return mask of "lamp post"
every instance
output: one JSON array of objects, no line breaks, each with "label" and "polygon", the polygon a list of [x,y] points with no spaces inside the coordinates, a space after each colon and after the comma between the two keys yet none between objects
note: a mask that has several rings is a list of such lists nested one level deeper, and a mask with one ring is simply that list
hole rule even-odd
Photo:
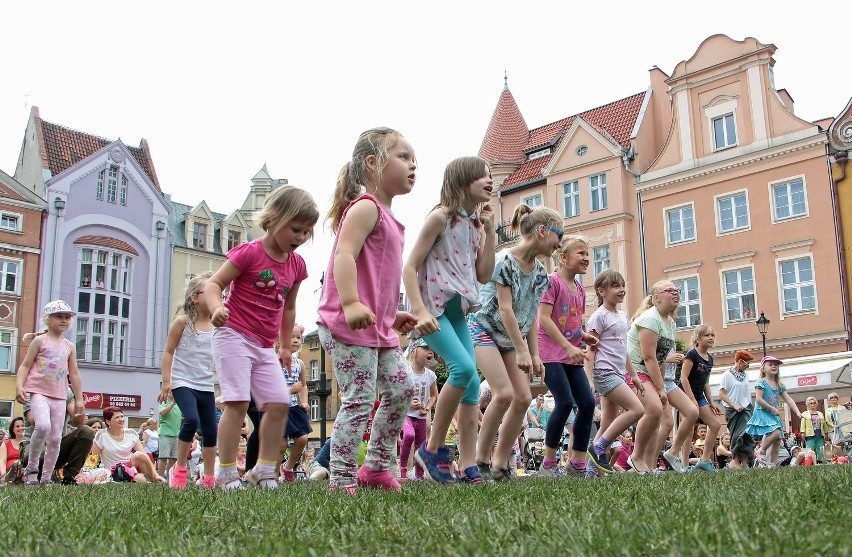
[{"label": "lamp post", "polygon": [[766,336],[768,327],[770,320],[766,318],[762,310],[759,317],[756,321],[756,324],[760,333],[762,337],[763,347],[763,356],[766,357]]},{"label": "lamp post", "polygon": [[320,381],[319,388],[316,389],[316,393],[320,400],[320,405],[319,409],[320,417],[320,441],[324,444],[327,438],[326,420],[327,418],[327,400],[332,392],[327,383],[327,377],[325,359],[326,354],[324,349],[321,344],[320,357]]}]

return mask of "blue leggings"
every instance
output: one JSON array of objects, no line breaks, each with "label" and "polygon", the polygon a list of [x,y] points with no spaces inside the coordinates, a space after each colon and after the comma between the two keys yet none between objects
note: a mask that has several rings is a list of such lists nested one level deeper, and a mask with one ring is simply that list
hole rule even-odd
[{"label": "blue leggings", "polygon": [[469,331],[466,318],[461,307],[461,297],[457,295],[448,302],[443,314],[436,319],[442,329],[424,338],[425,342],[440,356],[444,359],[450,372],[447,382],[453,386],[465,389],[460,402],[464,404],[479,405],[479,387],[480,383],[477,371],[474,350]]},{"label": "blue leggings", "polygon": [[559,363],[545,363],[545,383],[553,395],[555,404],[554,409],[547,423],[545,438],[545,445],[550,448],[558,448],[563,430],[573,406],[577,406],[577,415],[573,425],[573,433],[572,446],[573,450],[585,452],[588,446],[594,414],[595,400],[589,384],[588,379],[582,366]]},{"label": "blue leggings", "polygon": [[214,391],[201,391],[187,387],[172,388],[172,394],[183,416],[183,421],[178,436],[179,441],[191,443],[200,425],[202,437],[202,447],[215,447],[217,442],[217,430],[215,398]]}]

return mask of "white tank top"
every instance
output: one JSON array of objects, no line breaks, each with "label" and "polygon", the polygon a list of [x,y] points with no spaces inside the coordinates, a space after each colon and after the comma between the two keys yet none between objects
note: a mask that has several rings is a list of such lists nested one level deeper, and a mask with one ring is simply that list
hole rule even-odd
[{"label": "white tank top", "polygon": [[194,331],[187,323],[175,352],[172,365],[171,387],[188,387],[200,391],[214,392],[214,368],[212,348],[213,331]]}]

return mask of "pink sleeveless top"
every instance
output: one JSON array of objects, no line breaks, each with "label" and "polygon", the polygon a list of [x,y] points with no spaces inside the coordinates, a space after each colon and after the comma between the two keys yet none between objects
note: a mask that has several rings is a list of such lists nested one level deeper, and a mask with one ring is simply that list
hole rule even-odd
[{"label": "pink sleeveless top", "polygon": [[340,235],[335,236],[332,254],[327,267],[318,312],[319,317],[317,323],[328,328],[333,338],[347,344],[377,348],[396,347],[400,345],[399,337],[392,329],[399,303],[404,237],[404,227],[372,194],[362,194],[347,207],[341,218],[341,227],[349,210],[356,203],[364,199],[374,202],[378,209],[378,220],[374,229],[367,237],[356,261],[358,294],[361,302],[376,314],[376,323],[366,329],[352,330],[345,320],[334,275],[334,258]]},{"label": "pink sleeveless top", "polygon": [[73,346],[69,340],[62,338],[57,341],[52,340],[45,334],[41,339],[41,344],[24,385],[24,389],[30,393],[39,393],[49,398],[66,400],[69,385],[68,380],[68,363],[71,352]]}]

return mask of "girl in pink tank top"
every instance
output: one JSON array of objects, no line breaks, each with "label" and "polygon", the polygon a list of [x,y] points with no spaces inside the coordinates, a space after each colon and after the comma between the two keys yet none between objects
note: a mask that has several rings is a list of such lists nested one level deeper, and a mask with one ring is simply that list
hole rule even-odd
[{"label": "girl in pink tank top", "polygon": [[[336,234],[332,257],[327,267],[318,313],[319,336],[325,350],[330,354],[341,393],[341,405],[332,434],[330,461],[330,489],[354,494],[357,484],[388,490],[400,490],[399,484],[388,471],[391,462],[396,456],[396,443],[414,392],[414,384],[401,353],[398,333],[407,334],[417,322],[412,314],[398,310],[405,228],[389,210],[393,197],[410,192],[414,185],[416,165],[413,148],[401,134],[388,128],[375,128],[361,134],[350,161],[341,170],[328,218]],[[365,431],[377,392],[381,401],[373,422],[364,465],[356,470],[360,443]]]}]

